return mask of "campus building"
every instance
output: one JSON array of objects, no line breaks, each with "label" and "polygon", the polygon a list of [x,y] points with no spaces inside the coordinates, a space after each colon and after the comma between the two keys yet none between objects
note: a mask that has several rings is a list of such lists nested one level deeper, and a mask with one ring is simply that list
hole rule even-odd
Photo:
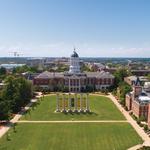
[{"label": "campus building", "polygon": [[80,69],[80,60],[79,56],[75,50],[74,50],[72,55],[71,55],[69,63],[70,63],[69,71],[67,72],[50,72],[46,71],[40,74],[34,78],[33,83],[33,84],[42,88],[48,89],[52,91],[60,90],[64,89],[70,92],[81,92],[86,90],[90,90],[92,91],[97,90],[106,89],[113,85],[114,83],[114,77],[111,73],[103,71],[97,72],[81,72]]},{"label": "campus building", "polygon": [[150,129],[150,105],[149,103],[148,115],[148,126]]},{"label": "campus building", "polygon": [[126,95],[126,106],[128,109],[128,110],[132,111],[135,116],[139,118],[142,117],[144,117],[147,121],[148,119],[149,116],[148,115],[150,114],[149,109],[150,111],[149,105],[150,107],[150,93],[146,92],[142,86],[141,87],[141,83],[139,77],[137,77],[136,81],[133,85],[133,91],[127,94]]}]

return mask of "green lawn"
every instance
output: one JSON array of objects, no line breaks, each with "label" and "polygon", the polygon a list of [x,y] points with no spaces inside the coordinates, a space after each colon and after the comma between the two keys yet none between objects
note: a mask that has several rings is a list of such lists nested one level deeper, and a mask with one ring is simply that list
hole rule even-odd
[{"label": "green lawn", "polygon": [[[126,122],[122,123],[94,123],[89,123],[21,123],[17,125],[16,130],[18,132],[13,132],[13,128],[9,132],[10,138],[9,142],[6,135],[0,139],[0,150],[125,150],[130,147],[142,143],[141,139],[130,125],[130,124]],[[125,120],[124,116],[121,113],[116,107],[110,99],[103,96],[89,96],[90,102],[90,109],[92,110],[92,114],[74,114],[54,113],[56,106],[56,98],[53,94],[53,96],[46,96],[42,102],[33,110],[25,115],[20,119],[25,120],[72,120],[70,119],[79,120]]]},{"label": "green lawn", "polygon": [[16,128],[17,132],[15,133],[11,130],[10,132],[9,130],[10,136],[10,141],[7,141],[5,135],[0,141],[0,150],[125,150],[130,147],[137,144],[142,143],[142,141],[137,134],[133,128],[127,123],[76,123],[72,124],[67,123],[63,124],[42,124],[38,123],[40,124],[19,124]]},{"label": "green lawn", "polygon": [[91,114],[81,114],[83,113],[78,114],[72,113],[74,114],[66,113],[68,114],[60,113],[54,113],[54,112],[56,108],[56,96],[52,95],[54,96],[46,96],[43,101],[41,101],[40,105],[38,105],[34,111],[33,109],[29,115],[29,113],[22,117],[22,120],[72,120],[70,119],[78,120],[125,120],[124,116],[121,113],[116,107],[110,99],[104,96],[89,96],[90,104],[90,108],[92,112]]}]

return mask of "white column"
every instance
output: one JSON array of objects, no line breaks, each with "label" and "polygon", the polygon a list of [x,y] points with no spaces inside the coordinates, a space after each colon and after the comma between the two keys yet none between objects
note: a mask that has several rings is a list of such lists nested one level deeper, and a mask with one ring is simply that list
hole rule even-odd
[{"label": "white column", "polygon": [[65,95],[64,93],[62,97],[63,99],[63,110],[61,111],[66,112],[65,103]]},{"label": "white column", "polygon": [[69,93],[70,91],[70,77],[69,79]]},{"label": "white column", "polygon": [[87,112],[91,111],[89,109],[89,103],[88,94],[86,94],[86,112]]},{"label": "white column", "polygon": [[80,82],[81,79],[79,77],[79,92],[81,92],[81,80]]},{"label": "white column", "polygon": [[82,96],[83,96],[81,92],[80,97],[80,112],[83,112],[82,100]]},{"label": "white column", "polygon": [[74,112],[75,112],[79,111],[77,109],[77,94],[75,94],[74,98],[75,96],[74,104],[75,102],[75,107]]},{"label": "white column", "polygon": [[76,77],[75,82],[75,88],[76,88],[75,92],[77,93],[77,82],[78,82]]},{"label": "white column", "polygon": [[74,77],[74,91],[76,94],[76,79]]},{"label": "white column", "polygon": [[56,108],[56,112],[60,112],[59,99],[59,94],[57,92],[56,99],[57,103],[56,101],[57,105]]},{"label": "white column", "polygon": [[68,99],[68,112],[69,112],[73,111],[71,109],[71,94],[69,92]]}]

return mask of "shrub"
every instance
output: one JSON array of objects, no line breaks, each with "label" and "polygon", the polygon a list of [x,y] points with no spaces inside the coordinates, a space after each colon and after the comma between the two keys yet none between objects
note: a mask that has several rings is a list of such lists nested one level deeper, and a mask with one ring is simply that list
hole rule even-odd
[{"label": "shrub", "polygon": [[127,105],[126,107],[125,105],[125,110],[128,111]]},{"label": "shrub", "polygon": [[142,121],[146,121],[146,117],[144,116],[140,116],[139,120]]},{"label": "shrub", "polygon": [[140,127],[144,127],[144,124],[140,123],[139,125]]},{"label": "shrub", "polygon": [[148,131],[148,126],[146,125],[144,125],[144,130],[145,132]]},{"label": "shrub", "polygon": [[136,120],[137,124],[139,124],[140,126],[141,123],[139,119]]}]

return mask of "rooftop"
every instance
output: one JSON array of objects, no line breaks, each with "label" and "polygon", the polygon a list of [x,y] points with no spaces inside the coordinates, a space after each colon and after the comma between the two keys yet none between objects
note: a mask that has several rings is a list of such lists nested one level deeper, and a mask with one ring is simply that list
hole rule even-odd
[{"label": "rooftop", "polygon": [[42,73],[35,77],[38,78],[46,79],[53,78],[59,78],[63,77],[62,78],[66,76],[75,76],[80,77],[84,77],[88,76],[86,77],[90,77],[93,78],[91,77],[102,78],[114,78],[114,76],[108,72],[103,71],[99,72],[86,72],[73,75],[75,74],[72,74],[60,72],[50,72],[46,71]]},{"label": "rooftop", "polygon": [[72,55],[71,53],[71,57],[79,57],[79,56],[75,50],[75,48]]}]

